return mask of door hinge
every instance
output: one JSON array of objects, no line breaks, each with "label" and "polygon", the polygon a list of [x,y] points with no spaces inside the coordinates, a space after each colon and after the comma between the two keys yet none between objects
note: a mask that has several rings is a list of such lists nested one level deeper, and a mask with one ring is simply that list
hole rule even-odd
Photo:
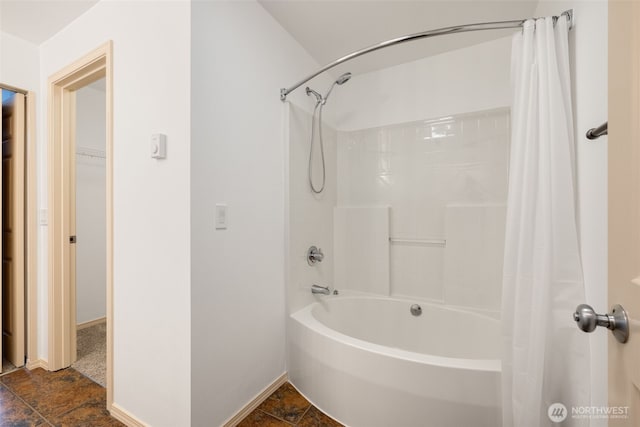
[{"label": "door hinge", "polygon": [[77,242],[77,238],[74,234],[73,236],[70,236],[70,242],[71,244],[75,244]]}]

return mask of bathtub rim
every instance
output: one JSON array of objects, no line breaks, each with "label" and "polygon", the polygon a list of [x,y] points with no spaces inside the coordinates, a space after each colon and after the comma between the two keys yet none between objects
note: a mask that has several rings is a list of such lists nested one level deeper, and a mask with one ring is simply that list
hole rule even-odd
[{"label": "bathtub rim", "polygon": [[411,299],[354,292],[345,292],[341,295],[321,296],[314,302],[289,315],[291,319],[300,323],[314,332],[323,335],[340,343],[354,348],[384,356],[390,356],[404,361],[427,364],[439,367],[488,372],[501,372],[501,359],[470,359],[439,356],[414,352],[377,344],[347,335],[330,328],[313,316],[312,312],[313,308],[325,301],[338,299],[343,300],[357,299],[388,300],[411,303],[418,303],[440,309],[478,316],[499,322],[501,321],[490,316],[471,309],[467,311],[464,307],[448,306],[418,299]]}]

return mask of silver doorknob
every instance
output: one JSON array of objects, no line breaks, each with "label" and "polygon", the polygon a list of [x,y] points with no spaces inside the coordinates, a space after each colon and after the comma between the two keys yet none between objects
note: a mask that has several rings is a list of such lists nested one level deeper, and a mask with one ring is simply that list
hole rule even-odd
[{"label": "silver doorknob", "polygon": [[578,328],[585,332],[593,332],[597,326],[602,326],[612,331],[613,335],[619,342],[624,343],[628,341],[629,336],[628,317],[623,307],[617,304],[612,307],[611,313],[607,314],[597,314],[592,307],[586,304],[580,304],[573,315],[573,317],[577,324]]}]

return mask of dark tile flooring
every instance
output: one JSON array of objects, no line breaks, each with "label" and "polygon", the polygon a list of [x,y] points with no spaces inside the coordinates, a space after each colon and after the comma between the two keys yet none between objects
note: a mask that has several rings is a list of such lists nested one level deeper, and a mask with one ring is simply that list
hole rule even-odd
[{"label": "dark tile flooring", "polygon": [[124,426],[106,411],[106,390],[72,368],[51,372],[38,368],[31,371],[23,368],[0,377],[0,427],[7,426],[17,427],[26,426],[89,426],[93,427]]},{"label": "dark tile flooring", "polygon": [[301,395],[297,391],[288,381],[272,394],[256,409],[238,424],[238,427],[289,427],[293,426],[302,427],[338,427],[342,425],[329,417],[316,408]]},{"label": "dark tile flooring", "polygon": [[[0,427],[54,426],[69,427],[85,426],[96,427],[125,426],[109,415],[106,409],[106,390],[72,368],[51,372],[38,368],[31,371],[23,368],[0,377]],[[269,397],[255,410],[239,423],[237,427],[338,427],[342,425],[321,412],[296,391],[291,384],[285,383]]]}]

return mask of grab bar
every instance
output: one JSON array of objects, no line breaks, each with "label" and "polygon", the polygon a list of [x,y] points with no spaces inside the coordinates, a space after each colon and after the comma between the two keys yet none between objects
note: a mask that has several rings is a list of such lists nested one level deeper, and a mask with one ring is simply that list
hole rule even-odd
[{"label": "grab bar", "polygon": [[418,244],[423,245],[438,246],[442,246],[442,247],[446,246],[446,239],[413,239],[405,238],[389,237],[389,241],[392,243]]},{"label": "grab bar", "polygon": [[592,128],[587,131],[586,134],[587,139],[592,140],[599,138],[599,137],[604,135],[608,135],[608,122],[605,122],[605,123],[595,128]]}]

